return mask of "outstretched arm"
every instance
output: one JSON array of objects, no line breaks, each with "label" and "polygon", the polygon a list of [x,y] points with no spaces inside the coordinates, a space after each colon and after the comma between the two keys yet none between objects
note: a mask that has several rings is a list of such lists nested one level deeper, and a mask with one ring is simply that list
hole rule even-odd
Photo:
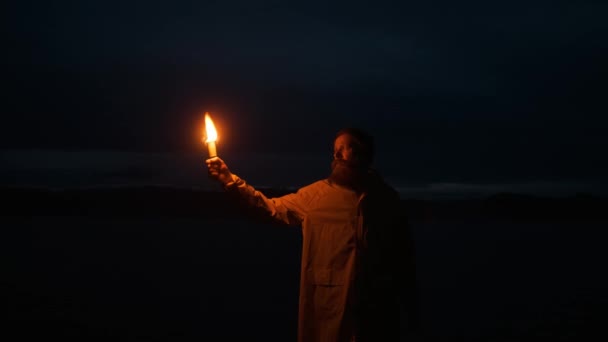
[{"label": "outstretched arm", "polygon": [[304,217],[309,199],[308,192],[302,189],[296,193],[289,194],[278,198],[268,198],[262,193],[231,172],[223,160],[217,157],[206,160],[207,166],[209,170],[209,177],[218,181],[229,194],[243,202],[248,207],[277,223],[295,226],[300,225]]}]

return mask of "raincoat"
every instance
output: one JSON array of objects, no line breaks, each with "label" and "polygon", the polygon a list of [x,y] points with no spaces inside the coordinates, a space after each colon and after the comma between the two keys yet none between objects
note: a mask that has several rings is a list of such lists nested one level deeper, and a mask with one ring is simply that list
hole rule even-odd
[{"label": "raincoat", "polygon": [[298,329],[298,342],[383,341],[399,341],[400,323],[404,322],[406,327],[416,325],[416,313],[413,252],[407,224],[398,194],[377,176],[371,176],[365,191],[359,193],[331,182],[327,179],[318,181],[282,197],[268,198],[234,174],[232,182],[226,185],[225,189],[258,213],[282,225],[301,226],[303,237],[301,264]]}]

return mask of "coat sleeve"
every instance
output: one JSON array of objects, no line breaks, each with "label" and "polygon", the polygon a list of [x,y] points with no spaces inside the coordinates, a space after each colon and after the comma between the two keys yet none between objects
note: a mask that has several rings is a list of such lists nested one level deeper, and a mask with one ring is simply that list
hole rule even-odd
[{"label": "coat sleeve", "polygon": [[262,218],[269,219],[275,223],[292,226],[299,226],[303,221],[311,201],[311,197],[314,192],[311,186],[305,187],[300,189],[295,193],[288,194],[284,196],[273,198],[269,198],[239,177],[233,174],[233,181],[225,185],[225,189],[231,197],[235,197],[248,208],[254,210],[256,214],[260,215]]}]

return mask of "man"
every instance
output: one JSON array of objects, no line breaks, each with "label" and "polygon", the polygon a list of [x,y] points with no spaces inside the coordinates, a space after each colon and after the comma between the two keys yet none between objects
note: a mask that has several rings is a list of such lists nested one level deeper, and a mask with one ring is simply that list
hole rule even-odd
[{"label": "man", "polygon": [[226,190],[251,208],[277,223],[302,227],[303,239],[300,286],[298,340],[302,342],[315,341],[329,342],[368,341],[399,341],[402,313],[407,333],[417,326],[417,313],[413,253],[408,226],[398,194],[371,168],[374,155],[374,142],[372,137],[359,129],[347,128],[338,132],[334,140],[334,157],[330,176],[300,189],[295,193],[276,198],[268,198],[231,172],[223,161],[217,157],[206,160],[210,177],[220,182]]}]

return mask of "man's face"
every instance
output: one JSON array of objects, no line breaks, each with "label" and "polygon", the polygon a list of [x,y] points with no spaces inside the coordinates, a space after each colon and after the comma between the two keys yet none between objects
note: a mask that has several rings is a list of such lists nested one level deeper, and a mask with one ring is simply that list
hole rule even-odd
[{"label": "man's face", "polygon": [[356,148],[356,142],[353,137],[347,134],[343,134],[334,140],[334,157],[331,166],[332,171],[329,178],[334,182],[341,185],[351,187],[356,187],[361,184],[363,173],[362,165]]},{"label": "man's face", "polygon": [[334,160],[339,160],[347,162],[349,164],[355,164],[359,161],[355,151],[355,142],[353,137],[348,134],[343,134],[334,140]]}]

